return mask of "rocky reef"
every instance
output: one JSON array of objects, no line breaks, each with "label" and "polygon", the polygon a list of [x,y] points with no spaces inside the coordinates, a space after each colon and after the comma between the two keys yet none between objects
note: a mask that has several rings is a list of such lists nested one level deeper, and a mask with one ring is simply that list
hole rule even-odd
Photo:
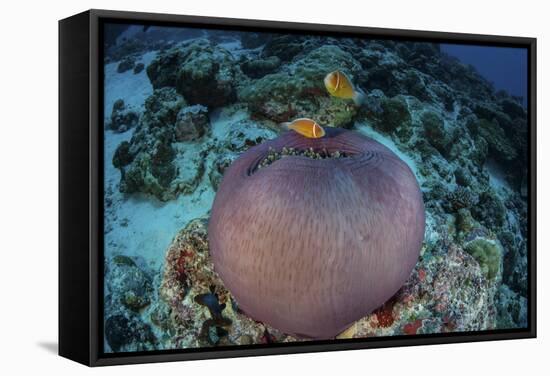
[{"label": "rocky reef", "polygon": [[110,122],[108,125],[109,128],[116,132],[124,132],[133,127],[137,125],[140,116],[139,112],[126,105],[122,99],[119,99],[114,102],[111,113]]},{"label": "rocky reef", "polygon": [[[146,74],[153,89],[141,107],[123,97],[107,110],[106,137],[125,135],[109,160],[120,173],[118,189],[127,199],[138,196],[155,203],[177,202],[184,195],[192,205],[208,192],[216,192],[227,168],[244,151],[282,133],[279,124],[299,117],[311,117],[324,127],[346,128],[370,137],[389,147],[409,165],[419,182],[426,210],[426,229],[420,257],[407,283],[388,301],[338,335],[338,339],[516,328],[527,326],[527,159],[527,114],[519,99],[497,90],[473,68],[442,52],[438,44],[279,34],[220,32],[178,42],[125,41],[117,48],[109,47],[108,61],[129,77]],[[301,340],[247,317],[213,270],[207,238],[208,215],[189,221],[178,233],[168,234],[173,240],[168,250],[162,250],[163,265],[154,271],[133,258],[106,249],[105,337],[111,351],[126,351],[287,342]],[[350,100],[330,97],[323,86],[323,76],[334,70],[341,70],[365,95],[364,105],[358,106]],[[138,68],[139,56],[146,51],[156,51],[156,56],[148,65]],[[188,205],[181,212],[194,210]]]},{"label": "rocky reef", "polygon": [[153,290],[151,277],[131,258],[123,255],[117,255],[105,261],[105,274],[104,279],[106,288],[104,294],[105,311],[110,313],[104,322],[105,332],[105,340],[113,352],[154,350],[157,346],[157,341],[150,324],[143,322],[139,313],[151,304]]},{"label": "rocky reef", "polygon": [[200,104],[210,107],[218,107],[233,102],[235,98],[235,82],[238,78],[238,72],[234,59],[230,52],[207,39],[199,39],[183,43],[160,54],[147,68],[147,74],[154,88],[175,87],[178,93],[184,96],[190,104]]}]

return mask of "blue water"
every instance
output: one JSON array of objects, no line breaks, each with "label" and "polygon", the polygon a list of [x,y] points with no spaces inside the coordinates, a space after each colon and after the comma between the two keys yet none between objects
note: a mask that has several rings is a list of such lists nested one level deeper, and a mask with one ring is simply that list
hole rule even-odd
[{"label": "blue water", "polygon": [[481,75],[494,84],[494,87],[498,90],[504,90],[514,96],[522,97],[524,107],[527,103],[527,49],[523,48],[494,47],[451,44],[441,44],[441,50],[446,53],[457,58],[464,63],[472,65]]}]

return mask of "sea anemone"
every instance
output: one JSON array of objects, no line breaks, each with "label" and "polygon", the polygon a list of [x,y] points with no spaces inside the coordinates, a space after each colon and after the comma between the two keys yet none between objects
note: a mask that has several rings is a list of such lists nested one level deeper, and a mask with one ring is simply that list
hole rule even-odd
[{"label": "sea anemone", "polygon": [[214,201],[208,231],[210,250],[215,269],[236,300],[240,309],[252,318],[266,323],[288,334],[304,338],[333,338],[355,321],[368,314],[392,297],[408,278],[417,261],[424,236],[425,216],[421,192],[414,175],[408,166],[390,150],[376,141],[352,131],[328,128],[324,138],[310,139],[291,131],[277,138],[253,147],[237,159],[226,171]]}]

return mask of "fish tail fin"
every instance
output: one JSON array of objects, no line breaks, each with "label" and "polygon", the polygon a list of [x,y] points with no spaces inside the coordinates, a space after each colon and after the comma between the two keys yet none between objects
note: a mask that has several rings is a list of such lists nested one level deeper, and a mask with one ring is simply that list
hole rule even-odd
[{"label": "fish tail fin", "polygon": [[353,97],[352,97],[354,104],[358,107],[360,107],[365,104],[366,100],[366,95],[362,90],[356,89],[355,91],[354,89]]},{"label": "fish tail fin", "polygon": [[282,129],[286,130],[290,129],[291,122],[281,122],[283,123],[279,123],[279,125]]}]

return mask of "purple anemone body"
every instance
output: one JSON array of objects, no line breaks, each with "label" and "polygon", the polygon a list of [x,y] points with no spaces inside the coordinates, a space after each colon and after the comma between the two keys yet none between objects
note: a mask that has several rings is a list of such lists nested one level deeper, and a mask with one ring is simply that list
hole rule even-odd
[{"label": "purple anemone body", "polygon": [[[210,249],[215,269],[244,312],[255,320],[264,322],[288,334],[306,338],[332,338],[391,298],[408,278],[417,261],[424,237],[425,215],[421,192],[414,175],[408,166],[390,150],[372,139],[351,131],[328,128],[325,138],[309,139],[291,131],[250,149],[237,159],[226,171],[214,201],[208,231]],[[348,158],[313,159],[302,156],[284,157],[261,169],[255,168],[271,149],[280,150],[284,147],[345,152]]]}]

